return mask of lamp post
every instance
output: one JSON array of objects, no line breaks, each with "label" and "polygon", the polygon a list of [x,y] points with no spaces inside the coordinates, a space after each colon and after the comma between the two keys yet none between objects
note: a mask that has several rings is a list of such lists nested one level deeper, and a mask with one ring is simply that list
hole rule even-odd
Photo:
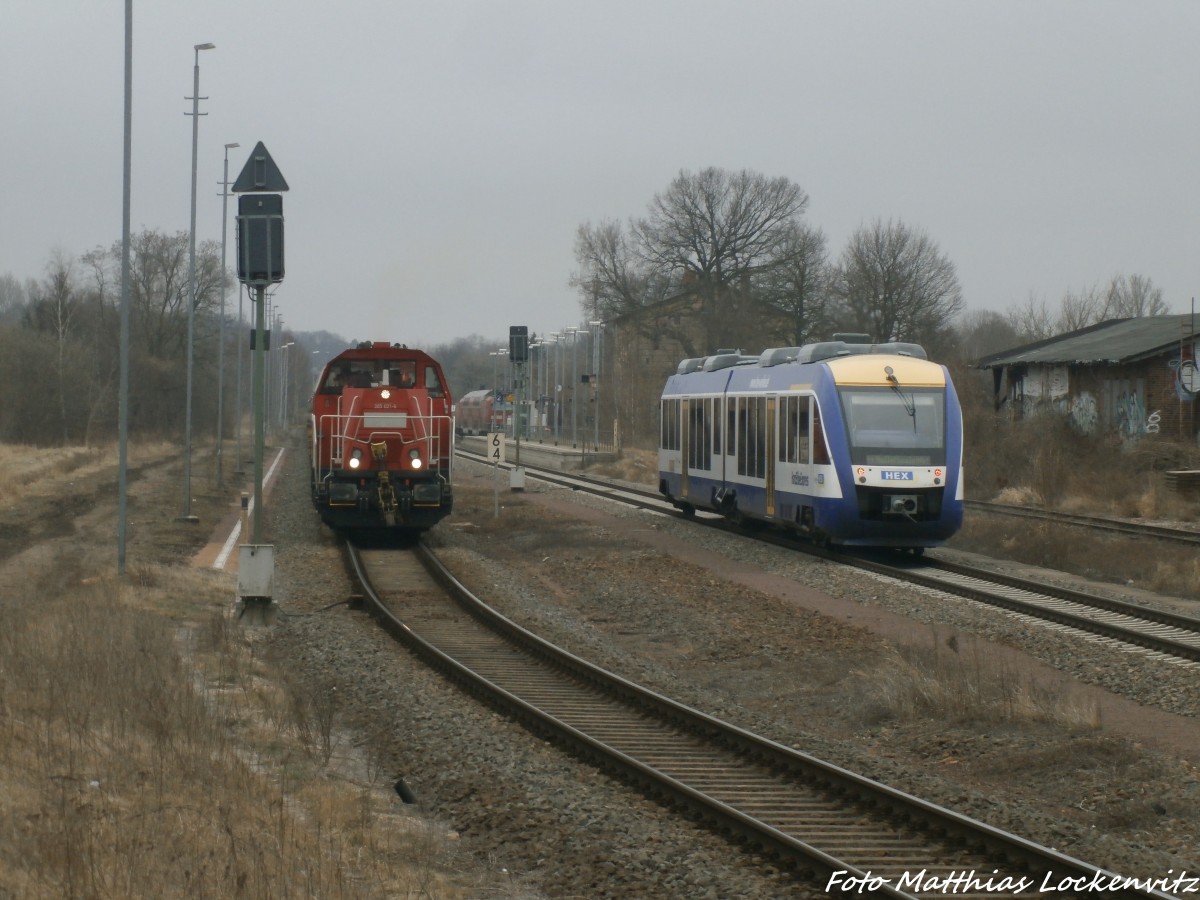
[{"label": "lamp post", "polygon": [[507,349],[499,349],[488,353],[493,359],[492,394],[492,405],[489,419],[488,432],[494,431],[497,418],[497,407],[499,406],[501,393],[498,381],[497,369],[499,356],[507,356]]},{"label": "lamp post", "polygon": [[[240,146],[237,142],[225,144],[223,180],[222,185],[222,250],[220,320],[219,325],[216,453],[217,488],[223,488],[223,379],[224,375],[223,352],[225,344],[226,256],[227,217],[227,201],[229,194],[229,150]],[[238,391],[240,396],[240,353],[238,359]],[[240,441],[237,453],[240,459]]]},{"label": "lamp post", "polygon": [[578,383],[577,362],[578,328],[573,326],[567,329],[567,333],[571,335],[572,341],[572,389],[571,393],[572,415],[572,449],[576,449],[578,445],[577,440],[577,389]]},{"label": "lamp post", "polygon": [[191,189],[188,280],[186,301],[188,305],[187,315],[186,383],[185,430],[184,491],[183,509],[181,519],[188,521],[197,521],[191,512],[192,402],[193,384],[193,348],[194,316],[196,301],[195,278],[195,237],[197,162],[199,103],[199,72],[198,57],[201,50],[215,49],[213,43],[194,44],[194,67],[193,90],[192,101],[192,134]]},{"label": "lamp post", "polygon": [[281,346],[281,362],[280,366],[281,374],[281,388],[280,421],[282,427],[286,430],[288,415],[288,394],[289,380],[288,355],[286,351],[292,346],[294,346],[294,341],[291,341]]},{"label": "lamp post", "polygon": [[559,414],[559,392],[558,361],[561,355],[559,350],[560,332],[549,333],[550,342],[555,346],[555,355],[551,362],[547,375],[547,393],[549,398],[548,402],[552,409],[552,432],[556,447],[558,442],[559,432],[558,418]]},{"label": "lamp post", "polygon": [[529,423],[528,437],[531,441],[535,432],[541,440],[541,398],[540,383],[541,367],[539,363],[535,368],[535,358],[540,350],[544,347],[544,341],[538,340],[529,344],[529,397],[533,421]]},{"label": "lamp post", "polygon": [[132,0],[125,0],[124,55],[124,95],[122,240],[121,290],[119,338],[120,347],[118,409],[118,479],[117,564],[117,576],[125,576],[127,523],[129,354],[130,256],[131,250],[130,227],[131,212],[132,98],[132,59],[133,15]]},{"label": "lamp post", "polygon": [[592,371],[592,381],[594,389],[594,407],[593,411],[594,431],[594,451],[599,452],[600,383],[601,347],[604,325],[603,321],[591,321],[593,358]]}]

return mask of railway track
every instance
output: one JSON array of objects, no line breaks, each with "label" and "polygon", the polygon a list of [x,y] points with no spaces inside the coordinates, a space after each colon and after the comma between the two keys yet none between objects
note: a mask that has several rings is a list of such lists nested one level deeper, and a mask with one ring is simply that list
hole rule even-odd
[{"label": "railway track", "polygon": [[985,501],[963,501],[966,508],[977,512],[1051,522],[1056,525],[1069,525],[1146,539],[1162,540],[1194,545],[1200,545],[1200,531],[1106,517],[1089,516],[1015,506]]},{"label": "railway track", "polygon": [[[859,568],[900,582],[955,595],[1069,629],[1200,669],[1200,619],[1097,595],[926,556],[918,562],[895,555],[837,552],[793,540],[783,531],[761,530],[745,533],[750,537]],[[657,512],[679,514],[659,494],[651,489],[547,470],[527,469],[527,474],[539,480]],[[725,517],[700,511],[693,516],[697,523],[714,527],[731,528]],[[1156,528],[1146,534],[1151,537],[1163,529]]]},{"label": "railway track", "polygon": [[1010,895],[1063,897],[1099,893],[1113,897],[1168,897],[1148,884],[1129,884],[1117,875],[922,800],[707,716],[605,671],[546,642],[497,613],[473,595],[423,546],[411,551],[362,551],[350,546],[349,555],[368,604],[387,629],[419,655],[541,736],[550,737],[603,769],[619,774],[655,799],[666,800],[826,891],[878,897],[910,897]]}]

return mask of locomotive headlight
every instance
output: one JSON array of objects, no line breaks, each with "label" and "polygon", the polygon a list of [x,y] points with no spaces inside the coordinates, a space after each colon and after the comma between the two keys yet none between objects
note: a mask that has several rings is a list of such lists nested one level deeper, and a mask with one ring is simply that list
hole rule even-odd
[{"label": "locomotive headlight", "polygon": [[351,455],[348,464],[351,469],[357,469],[361,467],[362,463],[363,454],[361,449],[355,448],[351,453]]},{"label": "locomotive headlight", "polygon": [[423,467],[423,462],[420,456],[420,452],[418,449],[414,448],[409,450],[409,455],[411,467],[414,469],[419,469]]},{"label": "locomotive headlight", "polygon": [[390,390],[386,389],[382,389],[380,393],[381,398],[385,400],[390,398],[391,394]]}]

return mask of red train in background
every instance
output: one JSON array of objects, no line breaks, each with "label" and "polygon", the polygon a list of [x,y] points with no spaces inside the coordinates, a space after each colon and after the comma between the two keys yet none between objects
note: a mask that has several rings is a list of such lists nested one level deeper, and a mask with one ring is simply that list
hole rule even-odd
[{"label": "red train in background", "polygon": [[483,435],[497,431],[507,431],[512,417],[511,403],[497,399],[496,392],[492,390],[482,389],[462,395],[456,404],[455,415],[457,432],[461,435]]},{"label": "red train in background", "polygon": [[454,437],[451,394],[440,365],[425,352],[386,342],[363,342],[333,358],[323,369],[312,399],[310,427],[313,504],[324,522],[335,529],[422,532],[452,512],[452,465]]}]

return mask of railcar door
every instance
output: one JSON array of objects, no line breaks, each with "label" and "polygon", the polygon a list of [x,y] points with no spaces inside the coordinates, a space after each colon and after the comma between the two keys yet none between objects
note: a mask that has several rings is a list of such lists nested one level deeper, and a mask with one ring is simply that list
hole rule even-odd
[{"label": "railcar door", "polygon": [[767,517],[774,518],[776,514],[775,501],[775,473],[776,445],[778,430],[776,424],[777,395],[769,395],[766,399],[767,406],[766,413],[766,441],[765,452],[766,456],[765,512]]},{"label": "railcar door", "polygon": [[681,478],[680,497],[689,498],[690,443],[691,437],[689,424],[691,420],[691,409],[693,401],[689,398],[683,398],[680,403],[680,416],[678,424],[679,430],[681,470]]}]

